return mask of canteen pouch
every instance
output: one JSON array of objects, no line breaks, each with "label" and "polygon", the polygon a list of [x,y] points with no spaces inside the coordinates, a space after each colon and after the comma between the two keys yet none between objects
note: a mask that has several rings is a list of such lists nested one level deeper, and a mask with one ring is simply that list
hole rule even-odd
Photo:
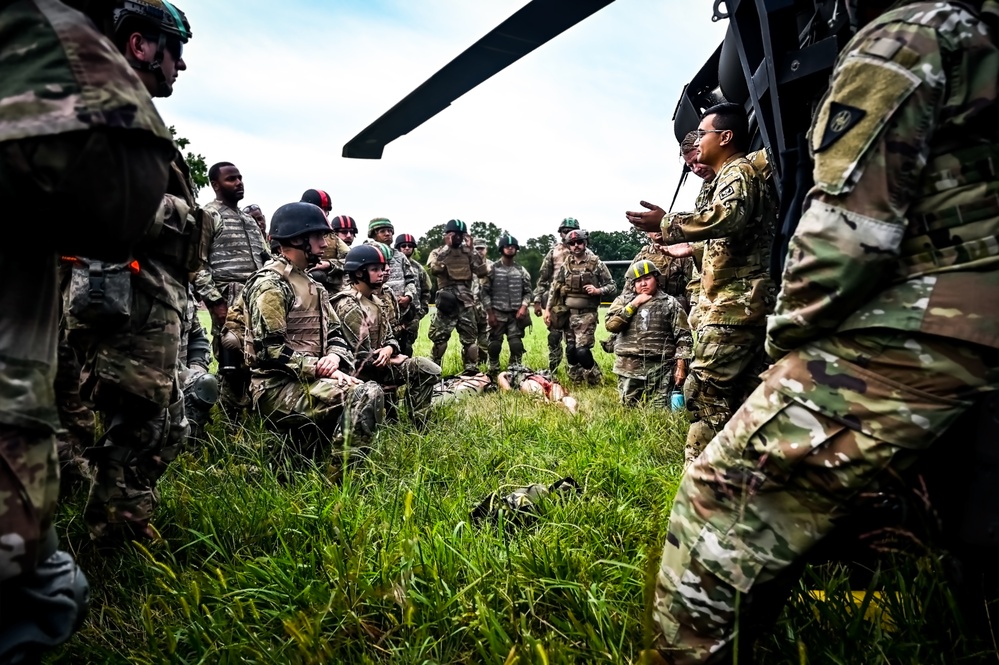
[{"label": "canteen pouch", "polygon": [[131,277],[136,268],[136,264],[111,263],[77,257],[70,259],[72,265],[69,286],[65,304],[67,314],[88,327],[111,329],[124,325],[129,319],[132,296],[131,289]]}]

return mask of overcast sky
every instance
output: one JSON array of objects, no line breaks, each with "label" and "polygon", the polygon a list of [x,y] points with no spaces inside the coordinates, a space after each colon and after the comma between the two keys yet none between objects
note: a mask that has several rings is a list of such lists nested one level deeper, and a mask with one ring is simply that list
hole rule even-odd
[{"label": "overcast sky", "polygon": [[[522,0],[248,0],[237,4],[213,2],[177,2],[190,18],[194,37],[184,51],[189,70],[181,73],[172,98],[157,101],[162,114],[207,162],[232,161],[244,175],[246,196],[241,205],[258,202],[268,216],[281,204],[297,200],[307,187],[326,189],[333,199],[333,214],[350,214],[363,227],[372,216],[389,216],[397,231],[419,235],[451,218],[494,223],[523,240],[554,231],[563,217],[575,216],[587,230],[626,230],[624,210],[635,208],[642,197],[668,206],[681,170],[670,117],[683,87],[722,40],[727,22],[712,23],[711,2],[682,0],[618,0],[474,89],[421,127],[389,144],[381,160],[343,159],[341,146],[444,65],[527,2]],[[690,206],[697,188],[687,188],[677,207]],[[199,197],[204,203],[214,197],[208,188]]]}]

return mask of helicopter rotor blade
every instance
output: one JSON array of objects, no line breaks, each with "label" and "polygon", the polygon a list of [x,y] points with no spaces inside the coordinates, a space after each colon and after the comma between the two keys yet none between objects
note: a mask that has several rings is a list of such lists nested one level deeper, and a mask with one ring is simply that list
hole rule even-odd
[{"label": "helicopter rotor blade", "polygon": [[380,159],[387,144],[416,128],[446,108],[455,100],[495,74],[609,4],[615,0],[532,0],[458,56],[343,146],[342,156],[346,158]]}]

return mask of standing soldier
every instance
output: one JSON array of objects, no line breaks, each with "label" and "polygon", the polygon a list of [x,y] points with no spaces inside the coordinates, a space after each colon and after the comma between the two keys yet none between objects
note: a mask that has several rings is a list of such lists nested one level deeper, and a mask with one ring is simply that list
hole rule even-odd
[{"label": "standing soldier", "polygon": [[556,309],[563,308],[568,312],[569,324],[568,334],[572,337],[572,346],[567,342],[567,349],[573,349],[571,357],[566,357],[570,364],[569,379],[576,382],[586,381],[591,385],[598,385],[602,379],[602,374],[591,352],[595,342],[594,335],[598,321],[598,308],[602,298],[611,298],[616,294],[617,288],[606,265],[594,254],[587,249],[588,235],[584,230],[573,230],[566,235],[565,243],[570,250],[553,280],[544,317],[545,323],[549,324]]},{"label": "standing soldier", "polygon": [[[53,521],[58,493],[58,464],[53,434],[59,427],[53,390],[59,323],[57,265],[60,252],[118,261],[127,259],[132,245],[150,229],[168,183],[170,161],[175,152],[169,132],[151,103],[145,76],[138,77],[108,39],[97,32],[89,19],[60,3],[27,1],[0,4],[0,57],[6,74],[0,78],[0,99],[5,103],[0,122],[0,205],[12,219],[44,220],[52,242],[7,243],[0,251],[0,270],[4,286],[0,291],[0,460],[0,596],[0,662],[37,661],[43,649],[64,642],[81,625],[89,594],[86,579],[66,552],[58,551]],[[182,65],[171,55],[160,55],[166,70],[173,75]],[[6,103],[27,99],[33,103]],[[100,16],[103,25],[111,16]]]},{"label": "standing soldier", "polygon": [[385,293],[385,298],[393,297],[398,313],[398,325],[402,327],[418,316],[418,290],[416,274],[406,256],[400,252],[393,252],[391,248],[394,237],[394,227],[388,218],[374,218],[369,224],[367,244],[379,243],[385,245],[390,256],[387,275],[382,286]]},{"label": "standing soldier", "polygon": [[[310,268],[310,276],[324,286],[331,297],[344,288],[344,277],[343,266],[345,257],[350,247],[341,239],[331,225],[326,237],[327,244],[320,262]],[[318,207],[323,211],[324,216],[328,218],[332,209],[331,198],[325,190],[309,189],[302,194],[301,202],[309,203]]]},{"label": "standing soldier", "polygon": [[341,322],[345,339],[355,358],[355,376],[365,381],[374,381],[384,388],[404,386],[405,401],[410,418],[417,423],[425,422],[434,386],[440,378],[440,367],[426,358],[413,358],[401,352],[390,321],[386,319],[382,305],[373,298],[383,281],[387,268],[388,257],[382,249],[375,245],[364,244],[349,251],[345,266],[350,287],[335,295],[332,301],[333,307]]},{"label": "standing soldier", "polygon": [[717,174],[711,183],[711,200],[694,213],[672,213],[663,220],[661,208],[642,213],[626,213],[633,224],[648,231],[661,230],[667,244],[705,241],[702,263],[701,290],[698,305],[698,334],[694,354],[684,391],[692,422],[688,432],[685,456],[688,464],[696,458],[758,382],[757,374],[762,363],[766,316],[773,309],[775,289],[770,273],[770,252],[775,230],[776,202],[765,177],[745,154],[748,143],[748,123],[744,109],[740,105],[722,104],[705,110],[700,124],[699,161],[708,165]]},{"label": "standing soldier", "polygon": [[635,405],[644,401],[656,407],[667,408],[670,403],[670,395],[676,386],[682,386],[686,375],[686,364],[691,356],[692,338],[681,303],[659,286],[660,268],[650,260],[644,259],[635,262],[627,270],[627,278],[632,284],[632,292],[620,295],[609,308],[605,324],[608,331],[617,334],[614,351],[615,357],[614,372],[618,377],[618,390],[623,405]]},{"label": "standing soldier", "polygon": [[580,229],[579,223],[575,218],[567,217],[561,223],[558,229],[559,240],[546,255],[542,262],[534,295],[534,315],[541,318],[543,310],[551,310],[550,318],[545,320],[548,328],[549,370],[554,373],[561,362],[563,355],[562,343],[564,338],[566,347],[565,353],[570,369],[575,365],[574,338],[568,333],[569,317],[568,312],[561,304],[549,309],[548,297],[553,279],[558,272],[565,258],[569,253],[569,249],[565,242],[566,235],[571,231]]},{"label": "standing soldier", "polygon": [[264,265],[270,257],[269,249],[253,218],[239,209],[237,204],[244,196],[243,180],[239,170],[230,162],[219,162],[210,167],[208,177],[217,198],[204,207],[212,216],[212,226],[208,265],[197,273],[193,281],[196,294],[206,305],[211,315],[212,325],[213,350],[218,361],[222,404],[229,409],[239,410],[248,406],[248,397],[245,392],[249,382],[249,372],[236,355],[225,353],[218,343],[229,307],[235,302],[247,279]]},{"label": "standing soldier", "polygon": [[421,321],[429,311],[429,307],[432,285],[429,275],[424,267],[412,258],[417,246],[416,238],[410,234],[400,234],[396,237],[395,249],[409,259],[411,268],[416,275],[419,294],[418,302],[419,308],[416,314],[406,325],[406,331],[400,340],[401,349],[404,354],[412,356],[415,342],[419,335]]},{"label": "standing soldier", "polygon": [[[798,577],[806,555],[820,547],[831,531],[868,504],[855,497],[874,496],[933,445],[964,412],[999,387],[999,207],[994,165],[999,159],[998,93],[999,55],[994,27],[979,15],[985,2],[942,2],[901,5],[867,23],[839,56],[828,91],[814,114],[809,134],[814,180],[788,251],[781,292],[766,334],[767,353],[777,360],[760,385],[683,477],[673,507],[657,583],[654,616],[661,631],[657,645],[668,663],[731,662],[737,641],[741,663],[758,635],[765,634]],[[962,458],[951,470],[964,485],[973,464],[970,446],[955,445],[946,455]],[[971,576],[969,586],[981,585],[983,577]],[[994,576],[994,553],[985,563]]]},{"label": "standing soldier", "polygon": [[267,223],[265,215],[258,204],[251,204],[242,208],[242,212],[243,212],[251,216],[257,224],[260,229],[262,235],[266,238],[267,236]]},{"label": "standing soldier", "polygon": [[498,373],[500,356],[504,335],[506,335],[510,351],[509,365],[520,365],[524,352],[523,336],[525,327],[530,321],[529,307],[532,297],[530,276],[526,269],[514,261],[520,247],[517,240],[505,233],[498,242],[501,259],[491,264],[487,276],[482,280],[481,299],[488,318],[489,330],[489,368],[491,373]]},{"label": "standing soldier", "polygon": [[472,292],[473,279],[485,276],[487,269],[479,255],[466,243],[467,227],[462,220],[452,219],[445,224],[444,245],[434,250],[429,257],[428,265],[431,273],[437,278],[437,293],[435,314],[430,326],[429,336],[433,344],[432,354],[434,362],[440,366],[453,330],[457,327],[465,370],[477,372],[478,353],[475,302]]},{"label": "standing soldier", "polygon": [[320,260],[329,227],[320,209],[310,204],[298,202],[280,206],[271,219],[271,239],[279,245],[279,256],[253,275],[247,283],[241,299],[246,335],[244,346],[252,376],[250,391],[255,407],[270,426],[298,437],[309,449],[330,444],[336,431],[341,433],[348,445],[362,448],[369,444],[384,415],[384,395],[377,383],[364,383],[353,377],[354,355],[344,338],[342,328],[323,287],[308,276],[306,269]]}]

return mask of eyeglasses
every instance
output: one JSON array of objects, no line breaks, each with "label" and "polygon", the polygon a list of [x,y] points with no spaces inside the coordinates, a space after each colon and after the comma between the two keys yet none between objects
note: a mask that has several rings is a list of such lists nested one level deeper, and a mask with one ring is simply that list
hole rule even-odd
[{"label": "eyeglasses", "polygon": [[400,249],[409,248],[415,249],[417,245],[413,244],[401,244],[398,246]]},{"label": "eyeglasses", "polygon": [[708,134],[713,133],[721,133],[730,130],[716,129],[708,130],[704,130],[698,129],[696,131],[696,135],[699,140]]},{"label": "eyeglasses", "polygon": [[584,245],[586,244],[585,241],[581,240],[572,240],[567,243],[569,246]]}]

